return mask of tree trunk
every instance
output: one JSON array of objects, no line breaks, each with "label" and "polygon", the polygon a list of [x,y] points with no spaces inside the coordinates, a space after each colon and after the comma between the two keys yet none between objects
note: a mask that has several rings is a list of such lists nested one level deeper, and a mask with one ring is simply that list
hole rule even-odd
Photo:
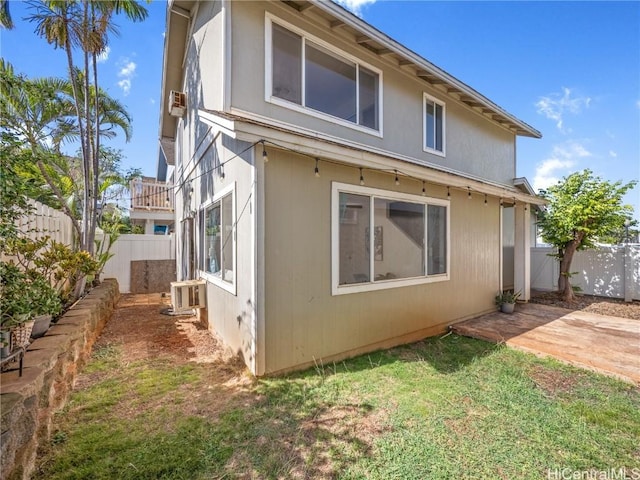
[{"label": "tree trunk", "polygon": [[72,225],[79,239],[81,238],[81,230],[76,218],[74,217],[73,213],[68,206],[62,193],[58,187],[53,181],[46,170],[44,165],[42,161],[38,160],[36,164],[48,184],[60,202],[63,209],[69,218],[71,219]]},{"label": "tree trunk", "polygon": [[[558,278],[558,292],[561,292],[560,293],[564,291],[566,280],[565,282],[566,278],[562,273],[562,269],[560,269],[560,272]],[[558,249],[558,259],[560,263],[561,263],[564,256],[564,249]]]},{"label": "tree trunk", "polygon": [[[93,182],[92,180],[96,173],[93,168],[93,159],[95,154],[93,146],[93,122],[90,109],[91,97],[91,88],[89,70],[89,54],[87,49],[88,45],[83,45],[84,75],[83,81],[84,95],[84,114],[86,122],[86,134],[87,156],[84,160],[86,162],[84,179],[85,195],[87,203],[86,210],[87,215],[84,226],[85,229],[83,249],[93,256],[93,242],[91,238],[92,226],[95,221],[94,199],[96,194],[92,187]],[[85,39],[88,38],[90,29],[89,20],[89,6],[88,1],[84,0],[84,32]]]},{"label": "tree trunk", "polygon": [[574,239],[569,242],[564,249],[560,262],[559,294],[561,293],[565,302],[574,302],[576,299],[570,280],[571,272],[571,265],[574,255],[581,243],[583,235],[582,233],[577,233],[574,238]]},{"label": "tree trunk", "polygon": [[98,220],[98,211],[100,167],[99,159],[100,153],[100,122],[99,99],[98,70],[97,72],[97,55],[93,52],[92,54],[93,79],[95,96],[94,101],[94,127],[95,141],[93,151],[93,183],[92,188],[94,193],[93,198],[93,213],[92,220],[89,232],[89,240],[91,247],[90,252],[94,255],[95,237]]},{"label": "tree trunk", "polygon": [[[85,175],[84,169],[85,159],[87,155],[85,139],[86,135],[84,128],[84,123],[79,104],[78,87],[77,80],[73,63],[72,48],[68,34],[65,39],[65,50],[67,57],[68,67],[72,90],[74,98],[74,105],[78,122],[78,126],[80,138],[81,150],[83,158],[82,167],[83,165],[83,175]],[[80,236],[80,249],[84,249],[86,230],[85,224],[87,203],[86,202],[86,188],[85,191],[85,202],[83,206],[81,226],[83,227]]]}]

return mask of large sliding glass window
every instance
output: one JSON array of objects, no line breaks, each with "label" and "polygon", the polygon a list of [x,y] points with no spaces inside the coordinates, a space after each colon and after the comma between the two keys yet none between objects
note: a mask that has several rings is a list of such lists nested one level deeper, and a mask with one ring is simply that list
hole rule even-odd
[{"label": "large sliding glass window", "polygon": [[220,195],[204,209],[203,222],[203,243],[202,270],[214,279],[220,280],[226,284],[235,284],[235,243],[234,212],[234,189]]},{"label": "large sliding glass window", "polygon": [[333,188],[333,293],[338,294],[402,286],[448,279],[448,201],[433,199],[363,187],[334,183]]},{"label": "large sliding glass window", "polygon": [[378,131],[380,130],[379,115],[381,74],[355,60],[349,56],[305,35],[296,33],[268,19],[271,35],[271,72],[266,72],[270,77],[271,90],[268,94],[269,100],[279,99],[350,123]]}]

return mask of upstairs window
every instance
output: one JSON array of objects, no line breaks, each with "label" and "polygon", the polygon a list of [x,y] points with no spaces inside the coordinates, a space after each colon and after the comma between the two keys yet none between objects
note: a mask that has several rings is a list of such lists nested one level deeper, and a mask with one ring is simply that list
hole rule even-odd
[{"label": "upstairs window", "polygon": [[435,153],[441,155],[445,155],[445,104],[424,93],[424,150],[428,152]]},{"label": "upstairs window", "polygon": [[267,30],[271,35],[271,42],[267,51],[267,65],[272,67],[267,72],[267,100],[277,103],[283,99],[288,107],[303,107],[307,112],[311,111],[326,115],[350,125],[355,125],[380,132],[380,73],[369,67],[362,65],[355,59],[318,40],[314,39],[273,22],[267,17]]}]

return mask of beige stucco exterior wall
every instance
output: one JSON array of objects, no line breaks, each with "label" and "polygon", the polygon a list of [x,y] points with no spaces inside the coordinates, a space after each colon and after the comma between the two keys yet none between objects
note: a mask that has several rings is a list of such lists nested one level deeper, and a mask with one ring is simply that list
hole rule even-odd
[{"label": "beige stucco exterior wall", "polygon": [[[500,279],[500,210],[498,198],[489,198],[488,206],[484,208],[484,198],[478,195],[467,201],[465,192],[452,190],[450,209],[451,233],[451,277],[449,281],[360,293],[331,296],[331,181],[358,184],[359,174],[358,169],[321,162],[321,177],[317,178],[313,175],[314,163],[311,158],[276,150],[269,152],[269,162],[264,168],[265,188],[265,332],[266,374],[327,359],[340,357],[401,343],[441,332],[452,322],[491,310]],[[366,186],[418,194],[422,185],[407,179],[399,186],[394,185],[393,176],[382,173],[366,172]],[[433,198],[446,199],[446,186],[427,184],[427,190]]]},{"label": "beige stucco exterior wall", "polygon": [[[515,173],[515,135],[485,118],[416,77],[382,60],[374,54],[333,32],[316,24],[306,15],[296,15],[292,9],[279,3],[259,2],[232,2],[231,7],[231,51],[230,94],[231,108],[241,112],[248,112],[308,130],[351,141],[366,146],[390,152],[505,184],[512,184]],[[383,138],[277,105],[265,101],[265,15],[266,11],[290,23],[383,71]],[[423,92],[446,103],[446,158],[423,151]]]}]

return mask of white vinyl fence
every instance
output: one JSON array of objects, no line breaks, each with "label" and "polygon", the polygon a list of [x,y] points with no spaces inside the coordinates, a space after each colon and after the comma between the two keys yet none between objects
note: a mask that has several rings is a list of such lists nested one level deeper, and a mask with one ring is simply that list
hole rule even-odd
[{"label": "white vinyl fence", "polygon": [[115,254],[107,263],[103,271],[102,278],[116,278],[119,285],[120,292],[125,293],[131,292],[131,262],[141,260],[175,260],[175,237],[173,234],[169,235],[152,235],[126,234],[120,236],[112,247],[111,252]]},{"label": "white vinyl fence", "polygon": [[18,229],[22,234],[34,240],[46,236],[52,237],[51,239],[69,246],[73,246],[73,228],[71,219],[64,213],[34,200],[29,200],[33,207],[33,211],[28,215],[21,217],[17,223]]},{"label": "white vinyl fence", "polygon": [[[640,243],[614,246],[600,246],[596,249],[576,252],[571,267],[571,272],[577,272],[571,279],[572,285],[580,287],[585,294],[625,299],[627,301],[640,300]],[[556,290],[559,271],[559,264],[556,258],[548,255],[556,252],[554,248],[547,247],[533,247],[531,251],[531,288],[541,290]]]}]

